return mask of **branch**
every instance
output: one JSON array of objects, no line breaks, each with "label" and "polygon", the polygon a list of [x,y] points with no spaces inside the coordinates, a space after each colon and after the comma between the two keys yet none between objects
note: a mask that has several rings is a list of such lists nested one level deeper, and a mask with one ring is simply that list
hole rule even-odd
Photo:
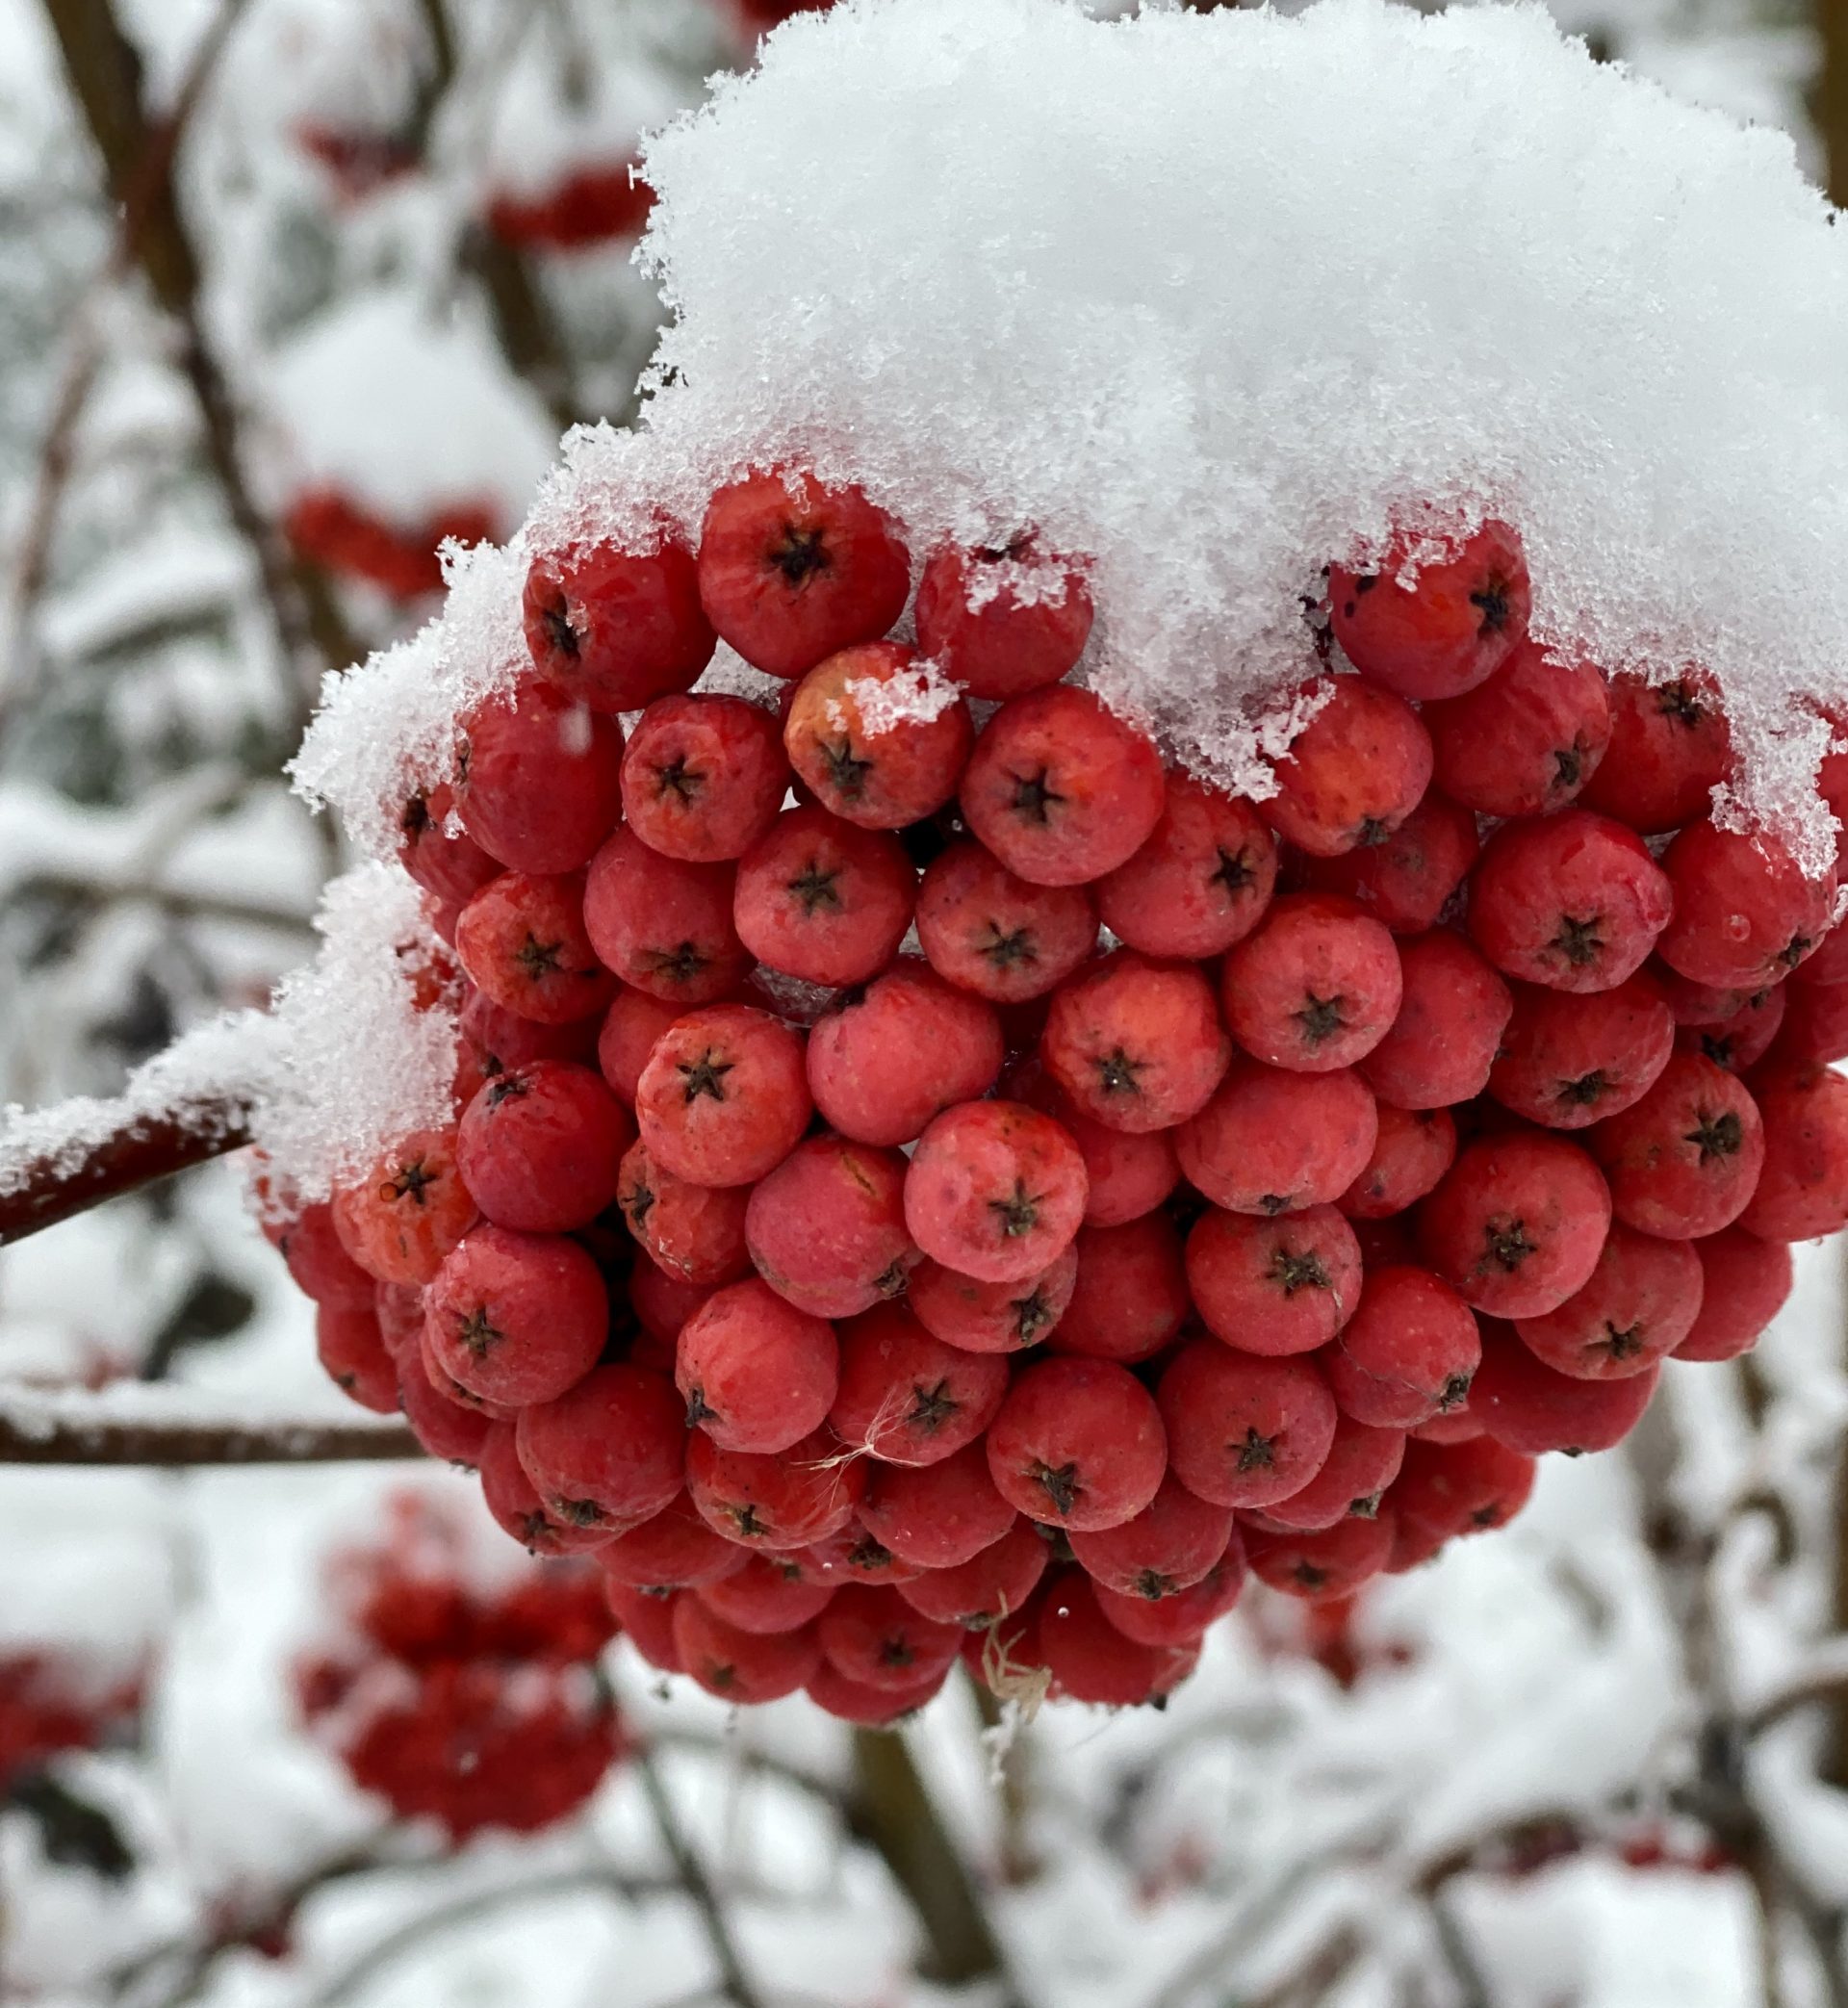
[{"label": "branch", "polygon": [[424,1452],[407,1427],[390,1422],[223,1416],[188,1406],[167,1389],[137,1383],[113,1391],[0,1389],[0,1464],[166,1467],[226,1466],[423,1458]]},{"label": "branch", "polygon": [[701,1860],[684,1834],[651,1749],[641,1744],[630,1755],[641,1779],[654,1819],[678,1879],[697,1910],[718,1971],[724,1995],[737,2008],[764,2008],[763,1999],[745,1969],[728,1919]]}]

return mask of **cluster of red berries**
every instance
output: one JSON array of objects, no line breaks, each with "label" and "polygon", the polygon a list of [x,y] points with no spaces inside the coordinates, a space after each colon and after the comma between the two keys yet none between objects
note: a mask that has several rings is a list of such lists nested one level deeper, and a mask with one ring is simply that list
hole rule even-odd
[{"label": "cluster of red berries", "polygon": [[356,1786],[384,1797],[400,1817],[434,1819],[458,1841],[488,1826],[529,1833],[566,1817],[587,1799],[625,1746],[619,1718],[593,1662],[615,1630],[594,1568],[572,1560],[533,1562],[485,1587],[474,1580],[463,1528],[425,1498],[406,1493],[389,1502],[388,1525],[376,1542],[341,1550],[329,1561],[325,1590],[340,1642],[300,1658],[294,1671],[301,1716],[338,1756]]},{"label": "cluster of red berries", "polygon": [[443,582],[439,548],[447,538],[471,545],[493,537],[498,512],[489,505],[452,507],[417,526],[393,525],[333,485],[314,485],[297,497],[286,513],[284,528],[292,546],[302,558],[343,578],[366,582],[397,600],[411,600],[437,592]]},{"label": "cluster of red berries", "polygon": [[11,1651],[0,1657],[0,1798],[15,1783],[62,1753],[91,1749],[131,1728],[141,1712],[144,1683],[140,1673],[101,1684],[63,1649],[37,1648]]},{"label": "cluster of red berries", "polygon": [[[362,1401],[404,1408],[434,1452],[475,1463],[499,1520],[536,1551],[595,1550],[615,1609],[646,1657],[738,1702],[807,1692],[852,1720],[884,1720],[930,1695],[961,1654],[997,1684],[1123,1705],[1168,1692],[1247,1576],[1305,1599],[1337,1599],[1520,1508],[1541,1452],[1606,1449],[1637,1422],[1666,1357],[1728,1359],[1751,1345],[1788,1291],[1790,1243],[1848,1219],[1848,991],[1834,879],[1807,880],[1776,837],[1725,832],[1703,813],[1730,760],[1726,723],[1698,674],[1655,686],[1550,657],[1527,634],[1528,577],[1518,538],[1495,523],[1419,571],[1330,572],[1320,625],[1348,660],[1256,804],[1169,768],[1134,728],[1070,682],[1092,619],[1083,565],[1037,544],[932,553],[914,598],[901,529],[858,490],[778,472],[716,493],[697,548],[575,548],[536,558],[525,593],[530,673],[463,721],[453,776],[406,806],[402,857],[463,971],[456,1123],[404,1145],[288,1235],[290,1266],[321,1306],[322,1357]],[[733,695],[686,695],[721,638],[789,686],[780,716]],[[916,645],[887,637],[911,603]]]}]

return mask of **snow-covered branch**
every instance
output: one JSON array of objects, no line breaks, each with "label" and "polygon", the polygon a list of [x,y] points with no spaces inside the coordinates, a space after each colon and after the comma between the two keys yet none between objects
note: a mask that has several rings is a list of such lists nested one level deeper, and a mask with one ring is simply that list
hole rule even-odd
[{"label": "snow-covered branch", "polygon": [[353,1461],[423,1457],[424,1454],[408,1428],[388,1421],[268,1414],[231,1408],[221,1399],[129,1381],[104,1390],[0,1388],[0,1464],[100,1465],[167,1467]]}]

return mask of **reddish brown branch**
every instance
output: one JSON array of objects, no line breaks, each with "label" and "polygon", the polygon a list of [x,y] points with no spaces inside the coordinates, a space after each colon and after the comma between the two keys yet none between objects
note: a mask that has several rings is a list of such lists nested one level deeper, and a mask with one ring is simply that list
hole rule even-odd
[{"label": "reddish brown branch", "polygon": [[418,1458],[425,1455],[409,1429],[384,1422],[253,1421],[206,1420],[182,1414],[167,1420],[144,1411],[134,1415],[112,1415],[106,1397],[90,1398],[97,1412],[86,1419],[82,1397],[45,1398],[42,1411],[30,1397],[0,1407],[0,1464],[172,1467],[310,1463]]}]

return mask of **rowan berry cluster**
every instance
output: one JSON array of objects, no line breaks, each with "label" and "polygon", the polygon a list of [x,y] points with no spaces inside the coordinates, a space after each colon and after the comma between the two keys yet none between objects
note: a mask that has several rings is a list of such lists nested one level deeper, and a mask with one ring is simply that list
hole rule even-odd
[{"label": "rowan berry cluster", "polygon": [[300,1714],[362,1789],[377,1793],[403,1818],[433,1818],[458,1841],[488,1826],[528,1833],[566,1817],[587,1799],[625,1746],[621,1724],[593,1662],[615,1630],[594,1569],[574,1561],[540,1561],[483,1584],[471,1566],[463,1529],[424,1498],[403,1493],[389,1502],[388,1523],[377,1542],[342,1549],[329,1561],[324,1588],[337,1643],[301,1656],[294,1671]]},{"label": "rowan berry cluster", "polygon": [[[541,553],[525,590],[529,673],[465,721],[450,780],[405,806],[403,855],[464,974],[457,1121],[404,1145],[288,1236],[290,1267],[321,1306],[322,1357],[363,1402],[404,1409],[436,1453],[478,1465],[492,1511],[537,1552],[595,1551],[615,1609],[645,1657],[738,1702],[806,1691],[837,1715],[877,1722],[919,1704],[963,1655],[996,1684],[1122,1705],[1167,1693],[1250,1573],[1292,1596],[1334,1600],[1518,1511],[1541,1453],[1607,1449],[1643,1412],[1666,1358],[1728,1359],[1752,1345],[1789,1289],[1788,1244],[1848,1222],[1848,963],[1832,878],[1807,880],[1776,835],[1726,832],[1706,811],[1730,764],[1727,722],[1700,673],[1654,683],[1553,656],[1527,634],[1529,581],[1519,537],[1493,522],[1439,558],[1327,574],[1316,710],[1255,802],[1181,770],[1069,677],[1092,622],[1085,565],[1023,533],[1003,548],[931,553],[914,596],[902,529],[857,489],[772,472],[717,492],[697,544]],[[780,715],[731,694],[688,694],[720,639],[788,686]]]},{"label": "rowan berry cluster", "polygon": [[92,1749],[133,1728],[141,1712],[144,1684],[140,1672],[100,1680],[65,1647],[16,1647],[0,1656],[0,1794],[63,1753]]}]

